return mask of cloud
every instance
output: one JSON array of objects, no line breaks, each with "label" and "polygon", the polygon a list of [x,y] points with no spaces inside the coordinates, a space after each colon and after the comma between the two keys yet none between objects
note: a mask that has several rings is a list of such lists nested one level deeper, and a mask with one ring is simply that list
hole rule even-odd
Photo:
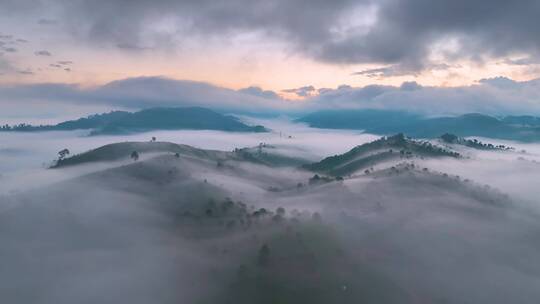
[{"label": "cloud", "polygon": [[37,56],[52,56],[52,55],[49,51],[45,50],[40,50],[42,51],[36,51],[34,54]]},{"label": "cloud", "polygon": [[378,68],[362,70],[362,71],[352,73],[352,75],[356,75],[365,76],[372,78],[376,78],[389,77],[409,75],[411,74],[416,75],[417,73],[411,71],[410,69],[404,68],[398,65],[393,65],[391,66]]},{"label": "cloud", "polygon": [[376,63],[389,66],[396,65],[400,71],[413,73],[432,65],[430,54],[437,53],[449,61],[461,59],[480,61],[486,57],[501,57],[518,54],[540,59],[539,21],[540,7],[539,1],[525,0],[518,3],[501,0],[478,0],[474,1],[456,0],[429,1],[423,0],[342,0],[330,1],[284,0],[265,1],[231,0],[224,3],[207,0],[160,0],[152,1],[100,0],[96,1],[76,0],[65,6],[65,1],[53,0],[46,3],[39,1],[31,1],[24,5],[10,1],[0,4],[0,9],[5,9],[17,14],[37,14],[45,8],[57,13],[49,19],[40,18],[39,24],[60,23],[66,32],[79,39],[98,45],[102,43],[130,50],[176,47],[193,40],[206,41],[210,38],[230,39],[238,35],[256,33],[265,41],[277,41],[286,43],[290,49],[320,61],[336,64],[361,63]]},{"label": "cloud", "polygon": [[91,88],[82,88],[76,85],[58,84],[39,84],[4,86],[0,86],[0,104],[18,102],[19,106],[22,102],[37,101],[45,104],[66,105],[75,105],[82,106],[91,104],[98,105],[106,105],[112,108],[121,108],[136,109],[161,106],[202,106],[224,111],[233,111],[238,113],[247,112],[270,112],[294,108],[296,105],[288,103],[280,99],[269,98],[269,94],[264,97],[215,86],[207,83],[183,80],[176,80],[160,77],[139,77],[110,82],[104,85]]},{"label": "cloud", "polygon": [[280,97],[275,92],[268,90],[263,90],[262,88],[255,86],[252,86],[238,90],[238,92],[254,96],[271,99],[279,99]]},{"label": "cloud", "polygon": [[116,45],[117,47],[117,48],[126,50],[137,51],[149,50],[153,48],[152,47],[148,47],[142,46],[136,44],[128,43],[120,43]]},{"label": "cloud", "polygon": [[22,70],[16,71],[20,74],[25,75],[34,75],[34,72],[30,69],[24,69],[26,70]]},{"label": "cloud", "polygon": [[428,63],[418,66],[409,66],[401,64],[396,64],[388,66],[370,69],[366,69],[361,71],[352,73],[351,75],[356,75],[365,76],[371,78],[379,78],[394,77],[411,75],[412,76],[418,76],[421,69],[434,71],[441,70],[446,70],[460,66],[458,65],[451,65],[444,63]]},{"label": "cloud", "polygon": [[311,105],[316,108],[368,108],[402,110],[430,115],[459,114],[474,112],[497,115],[520,114],[527,114],[540,115],[540,79],[520,82],[502,77],[494,78],[481,80],[475,85],[459,87],[437,87],[421,86],[414,82],[405,82],[400,87],[372,85],[358,88],[344,87],[332,90],[325,90],[319,95],[311,99]]},{"label": "cloud", "polygon": [[504,63],[510,65],[526,66],[531,65],[535,65],[540,64],[540,58],[525,57],[525,58],[512,59],[508,58],[504,60]]},{"label": "cloud", "polygon": [[39,19],[37,23],[41,25],[45,25],[48,26],[53,25],[57,25],[58,23],[58,21],[57,20],[42,18],[43,19]]},{"label": "cloud", "polygon": [[513,80],[506,77],[502,77],[500,76],[498,77],[489,78],[485,79],[482,79],[478,81],[480,83],[489,85],[495,87],[505,89],[511,89],[515,88],[519,86],[519,82],[517,82]]},{"label": "cloud", "polygon": [[403,82],[400,87],[401,90],[409,91],[413,91],[422,89],[422,86],[420,85],[416,82],[412,81],[408,82]]},{"label": "cloud", "polygon": [[302,97],[307,97],[311,96],[317,92],[316,88],[314,86],[310,85],[308,86],[304,86],[299,88],[287,89],[282,90],[283,92],[296,94],[297,96]]},{"label": "cloud", "polygon": [[20,105],[26,102],[38,103],[59,109],[68,105],[82,107],[91,105],[108,107],[112,109],[136,109],[161,106],[202,106],[225,112],[240,113],[279,114],[296,115],[322,109],[354,109],[363,108],[401,110],[430,115],[460,114],[475,112],[496,115],[523,114],[540,115],[540,79],[520,82],[501,77],[481,80],[476,84],[470,86],[454,87],[440,87],[422,86],[415,82],[405,82],[400,86],[369,85],[362,87],[340,86],[334,89],[329,88],[317,89],[311,86],[286,91],[307,96],[303,101],[295,102],[282,99],[274,92],[255,87],[246,88],[237,91],[202,82],[183,80],[176,80],[160,77],[139,77],[115,81],[104,85],[90,88],[84,88],[77,85],[57,84],[34,84],[6,85],[0,86],[0,104],[6,110],[8,105]]},{"label": "cloud", "polygon": [[2,75],[13,71],[14,69],[11,63],[4,58],[0,52],[0,75]]},{"label": "cloud", "polygon": [[4,51],[10,53],[14,53],[18,51],[16,48],[10,47],[7,47],[3,48]]}]

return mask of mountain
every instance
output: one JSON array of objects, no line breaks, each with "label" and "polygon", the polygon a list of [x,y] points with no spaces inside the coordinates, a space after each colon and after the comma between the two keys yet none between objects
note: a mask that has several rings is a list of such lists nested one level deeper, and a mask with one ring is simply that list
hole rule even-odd
[{"label": "mountain", "polygon": [[503,118],[502,117],[502,121],[509,124],[527,126],[536,127],[540,127],[540,117],[537,117],[528,115],[525,115],[521,116],[507,116]]},{"label": "mountain", "polygon": [[296,121],[306,123],[313,127],[335,129],[356,129],[375,134],[393,134],[401,132],[413,137],[422,138],[435,138],[445,133],[451,133],[461,137],[478,136],[511,140],[528,141],[540,141],[540,118],[531,116],[508,116],[500,119],[492,116],[475,113],[471,113],[458,116],[440,117],[429,118],[404,112],[380,110],[346,110],[341,111],[322,111],[313,113],[299,119]]},{"label": "mountain", "polygon": [[21,124],[13,127],[7,126],[0,128],[0,131],[61,131],[83,129],[90,129],[92,135],[109,134],[121,134],[141,132],[156,130],[179,130],[183,129],[196,130],[213,130],[243,132],[266,132],[267,130],[261,126],[249,126],[241,122],[234,117],[220,114],[209,109],[198,107],[185,107],[181,108],[151,108],[132,113],[123,111],[115,111],[108,113],[93,115],[75,120],[63,122],[55,125],[43,126],[33,126],[25,124]]},{"label": "mountain", "polygon": [[418,141],[407,138],[402,134],[398,134],[390,137],[383,137],[375,141],[358,146],[343,154],[328,157],[319,162],[307,165],[304,165],[304,169],[335,176],[349,175],[359,170],[365,169],[369,170],[372,167],[383,162],[395,160],[411,159],[417,157],[446,157],[459,158],[461,154],[433,145],[426,141]]},{"label": "mountain", "polygon": [[394,129],[420,120],[422,116],[400,111],[392,111],[367,109],[365,110],[330,110],[314,112],[297,120],[297,122],[302,122],[307,123],[312,127],[318,128],[339,129],[351,129],[368,130],[377,129],[390,126]]}]

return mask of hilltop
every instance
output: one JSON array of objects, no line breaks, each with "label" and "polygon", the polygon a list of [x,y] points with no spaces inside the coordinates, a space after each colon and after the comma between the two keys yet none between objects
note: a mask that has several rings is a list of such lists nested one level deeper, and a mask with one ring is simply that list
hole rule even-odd
[{"label": "hilltop", "polygon": [[416,157],[447,157],[458,158],[462,156],[459,153],[434,145],[426,141],[419,141],[408,138],[401,133],[396,135],[388,137],[383,137],[375,141],[358,146],[343,154],[328,157],[319,162],[303,166],[306,169],[335,176],[347,175],[359,170],[369,168],[381,162],[391,160],[409,159]]},{"label": "hilltop", "polygon": [[128,160],[132,158],[132,153],[137,152],[137,158],[146,154],[164,154],[173,155],[176,157],[187,157],[203,159],[215,162],[219,164],[229,160],[243,161],[271,166],[297,166],[309,162],[301,158],[285,156],[277,151],[276,147],[266,145],[253,148],[248,148],[236,149],[232,152],[200,149],[191,146],[167,142],[159,142],[152,141],[148,142],[123,142],[110,144],[78,154],[68,157],[58,159],[50,168],[59,168],[99,162],[110,162],[122,160]]},{"label": "hilltop", "polygon": [[485,143],[480,141],[476,139],[468,139],[456,136],[455,134],[446,133],[440,136],[440,140],[444,143],[449,144],[455,144],[481,150],[514,150],[514,147],[506,146],[501,144],[497,145],[490,143]]}]

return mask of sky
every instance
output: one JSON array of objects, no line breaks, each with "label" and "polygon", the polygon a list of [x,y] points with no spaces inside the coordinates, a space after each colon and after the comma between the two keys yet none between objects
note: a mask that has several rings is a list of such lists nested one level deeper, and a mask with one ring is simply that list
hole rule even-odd
[{"label": "sky", "polygon": [[[446,114],[479,111],[491,114],[540,113],[539,87],[540,65],[540,2],[533,0],[510,1],[496,0],[337,0],[333,1],[281,0],[264,1],[234,0],[223,1],[207,0],[0,0],[0,91],[5,120],[59,116],[58,110],[73,116],[113,108],[139,108],[145,106],[198,104],[236,110],[284,110],[355,107],[401,108],[429,113]],[[134,99],[132,84],[149,96],[159,81],[169,95],[150,96]],[[223,94],[225,101],[210,100]]]}]

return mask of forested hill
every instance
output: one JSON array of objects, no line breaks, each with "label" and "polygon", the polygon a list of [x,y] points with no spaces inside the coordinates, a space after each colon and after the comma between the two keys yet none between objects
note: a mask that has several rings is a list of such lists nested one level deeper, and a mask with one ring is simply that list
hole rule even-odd
[{"label": "forested hill", "polygon": [[117,111],[101,114],[93,115],[75,120],[67,121],[54,125],[45,125],[36,126],[25,124],[21,124],[14,126],[3,125],[0,129],[2,131],[64,131],[85,129],[92,130],[92,135],[107,134],[124,134],[142,132],[156,130],[180,130],[184,129],[193,130],[213,130],[243,132],[266,132],[267,130],[262,126],[250,126],[243,123],[234,117],[221,114],[206,108],[196,107],[184,107],[182,108],[151,108],[135,112]]}]

